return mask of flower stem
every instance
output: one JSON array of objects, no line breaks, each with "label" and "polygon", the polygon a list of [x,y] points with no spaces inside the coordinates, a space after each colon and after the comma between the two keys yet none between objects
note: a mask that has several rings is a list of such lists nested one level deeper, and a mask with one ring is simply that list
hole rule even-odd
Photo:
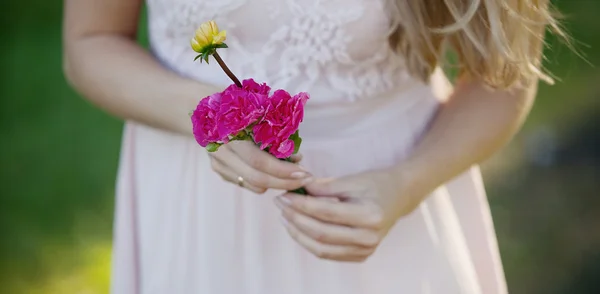
[{"label": "flower stem", "polygon": [[242,85],[236,76],[230,70],[222,59],[216,51],[213,55],[215,59],[230,79],[240,88],[242,88]]}]

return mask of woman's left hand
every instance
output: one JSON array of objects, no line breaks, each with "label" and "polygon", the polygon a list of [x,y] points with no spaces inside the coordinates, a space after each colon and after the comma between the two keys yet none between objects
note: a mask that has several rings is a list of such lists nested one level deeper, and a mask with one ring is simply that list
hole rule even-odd
[{"label": "woman's left hand", "polygon": [[353,176],[328,180],[318,180],[305,186],[310,196],[306,196],[288,193],[276,198],[276,204],[282,211],[282,220],[289,234],[300,244],[319,258],[341,261],[363,262],[372,254],[398,218],[408,214],[416,208],[420,202],[410,195],[409,186],[398,173],[390,170],[365,173]]}]

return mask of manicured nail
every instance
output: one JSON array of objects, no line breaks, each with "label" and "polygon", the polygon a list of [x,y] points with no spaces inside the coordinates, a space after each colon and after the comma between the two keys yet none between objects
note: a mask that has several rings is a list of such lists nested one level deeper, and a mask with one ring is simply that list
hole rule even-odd
[{"label": "manicured nail", "polygon": [[314,181],[315,179],[314,177],[310,177],[305,179],[302,181],[303,186],[304,185],[308,184]]},{"label": "manicured nail", "polygon": [[283,205],[281,200],[279,198],[281,197],[279,197],[275,198],[275,202],[274,200],[276,206],[280,209],[283,209],[284,207],[284,205]]},{"label": "manicured nail", "polygon": [[283,204],[288,205],[288,206],[292,204],[290,199],[286,197],[279,197],[279,199]]},{"label": "manicured nail", "polygon": [[280,214],[279,218],[281,222],[284,226],[288,226],[288,222],[287,219],[286,219],[282,216]]},{"label": "manicured nail", "polygon": [[291,175],[291,177],[297,179],[305,178],[309,175],[305,172],[293,172]]}]

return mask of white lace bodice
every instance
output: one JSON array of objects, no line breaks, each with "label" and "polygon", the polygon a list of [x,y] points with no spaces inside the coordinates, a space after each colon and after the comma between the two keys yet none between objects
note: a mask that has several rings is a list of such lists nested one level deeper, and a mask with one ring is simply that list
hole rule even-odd
[{"label": "white lace bodice", "polygon": [[312,95],[311,103],[333,103],[373,97],[400,84],[414,82],[408,75],[401,59],[389,48],[388,41],[391,23],[386,0],[148,0],[150,39],[154,52],[165,64],[181,74],[201,80],[218,84],[230,84],[229,80],[214,61],[209,65],[193,62],[195,54],[188,43],[198,25],[206,20],[215,20],[221,29],[226,30],[228,49],[220,50],[220,54],[232,70],[240,79],[251,78],[261,82],[266,82],[274,88],[283,88],[291,92],[307,91]]}]

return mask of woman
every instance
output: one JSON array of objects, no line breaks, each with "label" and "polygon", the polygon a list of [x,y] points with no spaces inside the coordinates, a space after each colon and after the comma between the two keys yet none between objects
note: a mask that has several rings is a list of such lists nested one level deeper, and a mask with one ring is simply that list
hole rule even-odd
[{"label": "woman", "polygon": [[[533,104],[538,78],[546,78],[539,69],[544,27],[555,24],[548,11],[548,0],[399,0],[395,1],[337,0],[299,0],[279,1],[257,0],[148,0],[151,55],[134,42],[142,0],[67,0],[65,7],[65,72],[72,85],[97,106],[126,121],[118,179],[112,293],[507,293],[506,286],[489,209],[477,164],[491,156],[514,136]],[[193,141],[188,113],[201,98],[221,90],[231,83],[217,66],[194,63],[189,41],[199,23],[213,19],[228,32],[228,49],[219,52],[239,78],[251,78],[291,92],[308,91],[311,95],[300,131],[304,140],[300,165],[279,161],[249,144],[235,142],[209,155]],[[439,68],[445,43],[456,50],[461,74],[453,90]],[[283,193],[304,185],[313,198]]]}]

